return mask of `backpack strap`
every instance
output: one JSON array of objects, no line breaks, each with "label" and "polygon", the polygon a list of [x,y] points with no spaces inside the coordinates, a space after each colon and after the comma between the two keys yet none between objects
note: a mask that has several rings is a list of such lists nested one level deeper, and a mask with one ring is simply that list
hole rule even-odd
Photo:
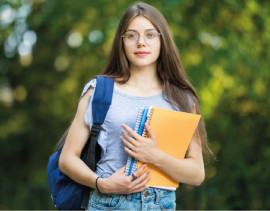
[{"label": "backpack strap", "polygon": [[[113,80],[107,77],[100,76],[96,76],[96,86],[93,98],[92,105],[92,109],[93,125],[91,129],[90,139],[89,144],[87,151],[86,165],[94,172],[96,171],[96,164],[99,160],[100,158],[101,150],[100,146],[97,142],[98,137],[101,127],[101,126],[104,122],[107,113],[111,104],[114,84]],[[82,202],[81,208],[85,209],[86,207],[87,209],[88,199],[89,201],[90,188],[86,188]]]},{"label": "backpack strap", "polygon": [[88,153],[87,154],[87,158],[86,162],[89,166],[91,170],[95,172],[96,170],[96,164],[98,160],[97,160],[99,156],[96,150],[97,146],[96,144],[99,133],[102,125],[105,119],[105,117],[110,106],[112,99],[113,87],[114,83],[113,82],[110,78],[98,76],[96,79],[97,80],[96,87],[92,104],[93,125],[91,129],[90,145],[90,149]]}]

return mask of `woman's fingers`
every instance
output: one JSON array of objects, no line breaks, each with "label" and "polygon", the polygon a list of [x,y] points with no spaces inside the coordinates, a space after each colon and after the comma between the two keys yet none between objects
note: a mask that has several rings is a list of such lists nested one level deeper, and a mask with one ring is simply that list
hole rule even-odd
[{"label": "woman's fingers", "polygon": [[155,136],[151,128],[147,122],[146,121],[145,126],[146,130],[149,138],[153,140],[155,140]]},{"label": "woman's fingers", "polygon": [[137,157],[135,153],[127,147],[124,147],[124,148],[127,154],[128,153],[131,157],[135,157],[133,158],[137,159]]},{"label": "woman's fingers", "polygon": [[129,135],[126,131],[122,130],[122,133],[125,139],[129,141],[131,144],[136,145],[136,143],[137,143],[135,139]]},{"label": "woman's fingers", "polygon": [[141,173],[145,170],[146,170],[147,166],[147,164],[143,164],[143,165],[136,169],[135,173],[137,177],[139,177]]},{"label": "woman's fingers", "polygon": [[133,130],[128,126],[124,124],[122,124],[122,126],[130,135],[136,139],[138,139],[142,136],[139,135]]},{"label": "woman's fingers", "polygon": [[138,184],[141,183],[146,179],[150,172],[150,169],[146,171],[138,177],[134,172],[133,175],[134,173],[135,177],[137,177],[134,181],[133,179],[134,184]]},{"label": "woman's fingers", "polygon": [[134,151],[134,146],[131,142],[126,140],[124,137],[120,136],[121,141],[122,140],[126,147],[127,147],[133,151]]},{"label": "woman's fingers", "polygon": [[131,192],[139,192],[145,190],[149,188],[150,187],[146,186],[146,184],[151,178],[151,176],[148,176],[149,172],[143,174],[146,174],[139,177],[139,178],[134,181],[134,183],[135,185],[133,189],[135,189]]},{"label": "woman's fingers", "polygon": [[143,186],[143,187],[136,189],[135,189],[133,193],[135,193],[143,191],[148,189],[150,187],[148,186]]},{"label": "woman's fingers", "polygon": [[127,141],[124,137],[120,136],[120,138],[125,145],[124,150],[125,148],[125,152],[129,154],[131,156],[135,158],[137,158],[136,154],[134,153],[135,149],[134,145],[130,142],[132,141]]},{"label": "woman's fingers", "polygon": [[149,172],[150,174],[150,169],[147,169],[147,166],[148,165],[144,164],[141,166],[133,173],[135,177],[132,178],[132,175],[128,176],[129,177],[125,176],[125,170],[126,166],[124,166],[115,172],[115,174],[111,176],[110,182],[115,184],[117,188],[118,186],[118,190],[115,190],[115,193],[122,194],[127,194],[139,192],[148,189],[148,185],[147,187],[146,184],[150,179]]},{"label": "woman's fingers", "polygon": [[149,176],[150,170],[151,169],[149,169],[143,172],[143,170],[145,170],[146,166],[146,164],[144,164],[144,165],[137,169],[133,174],[132,176],[131,174],[131,181],[133,182],[135,190],[136,189],[138,189],[144,187],[147,182],[151,177]]}]

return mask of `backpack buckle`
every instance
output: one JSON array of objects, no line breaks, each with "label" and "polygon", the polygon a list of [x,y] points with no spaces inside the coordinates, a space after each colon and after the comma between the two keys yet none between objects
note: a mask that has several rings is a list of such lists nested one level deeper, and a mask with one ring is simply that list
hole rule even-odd
[{"label": "backpack buckle", "polygon": [[94,123],[91,129],[91,135],[97,136],[98,135],[101,128],[101,124],[99,123]]}]

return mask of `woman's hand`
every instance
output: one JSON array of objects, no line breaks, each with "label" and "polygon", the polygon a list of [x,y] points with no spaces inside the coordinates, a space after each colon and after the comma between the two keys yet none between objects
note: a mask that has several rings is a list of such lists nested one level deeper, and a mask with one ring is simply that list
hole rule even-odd
[{"label": "woman's hand", "polygon": [[125,151],[131,156],[140,161],[144,163],[151,163],[153,164],[157,155],[159,154],[160,150],[157,143],[155,136],[152,130],[149,125],[145,122],[145,128],[149,138],[146,138],[139,135],[128,126],[124,124],[122,126],[126,131],[123,130],[122,133],[124,137],[121,136],[120,138],[123,142],[125,145]]},{"label": "woman's hand", "polygon": [[[134,172],[134,176],[132,177],[132,175],[128,176],[125,175],[125,166],[120,169],[114,173],[114,174],[107,178],[100,178],[98,181],[98,187],[101,193],[105,193],[124,194],[129,194],[143,191],[144,190],[148,189],[148,186],[144,185],[150,180],[151,177],[147,175],[150,173],[150,170],[146,168],[146,164],[144,164]],[[134,179],[133,177],[137,177]]]}]

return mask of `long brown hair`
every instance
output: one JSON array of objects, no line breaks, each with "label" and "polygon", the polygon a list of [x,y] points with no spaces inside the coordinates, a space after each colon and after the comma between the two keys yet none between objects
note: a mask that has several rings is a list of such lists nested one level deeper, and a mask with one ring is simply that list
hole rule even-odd
[{"label": "long brown hair", "polygon": [[[175,107],[185,112],[195,112],[201,115],[198,96],[188,79],[184,70],[175,44],[167,23],[163,16],[156,8],[144,3],[139,3],[128,8],[122,17],[119,23],[113,43],[113,45],[106,65],[102,72],[102,75],[109,77],[122,84],[127,82],[130,78],[129,63],[124,51],[122,36],[125,32],[130,22],[137,16],[142,16],[148,19],[156,28],[161,34],[161,46],[160,55],[157,62],[157,70],[158,76],[163,85],[163,93],[168,101]],[[196,139],[201,142],[204,157],[207,161],[211,158],[212,154],[207,142],[207,137],[203,118],[202,117],[196,130],[195,135]]]}]

